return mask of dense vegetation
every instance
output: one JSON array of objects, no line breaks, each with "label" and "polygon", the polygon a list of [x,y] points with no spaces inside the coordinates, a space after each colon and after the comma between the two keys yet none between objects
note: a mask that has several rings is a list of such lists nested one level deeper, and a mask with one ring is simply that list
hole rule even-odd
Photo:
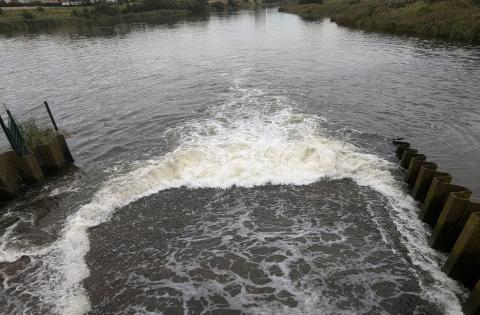
[{"label": "dense vegetation", "polygon": [[26,145],[29,150],[33,152],[33,149],[39,145],[51,143],[56,135],[56,131],[51,128],[44,128],[40,126],[34,118],[31,118],[27,120],[20,123],[19,127]]},{"label": "dense vegetation", "polygon": [[[420,1],[408,0],[403,1],[397,0],[323,0],[300,0],[303,4],[293,4],[282,6],[279,10],[297,14],[307,19],[315,19],[328,17],[340,25],[375,31],[384,31],[388,32],[445,38],[473,43],[480,43],[480,0],[424,0]],[[310,3],[319,1],[321,3]]]},{"label": "dense vegetation", "polygon": [[3,9],[0,14],[0,33],[10,32],[20,30],[33,30],[79,24],[109,24],[119,22],[129,22],[160,21],[166,19],[197,15],[203,15],[208,12],[209,6],[207,0],[145,0],[139,3],[124,5],[109,5],[105,3],[100,3],[94,6],[74,7],[69,8],[57,7],[40,7]]}]

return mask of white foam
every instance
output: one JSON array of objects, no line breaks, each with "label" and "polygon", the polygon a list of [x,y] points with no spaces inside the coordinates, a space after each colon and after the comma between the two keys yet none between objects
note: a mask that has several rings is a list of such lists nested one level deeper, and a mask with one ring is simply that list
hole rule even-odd
[{"label": "white foam", "polygon": [[219,108],[212,108],[210,118],[175,128],[170,131],[182,134],[182,143],[174,151],[158,159],[154,159],[124,175],[108,180],[96,194],[91,202],[81,207],[67,219],[61,238],[50,247],[48,253],[43,256],[47,268],[53,275],[48,284],[39,289],[44,302],[56,305],[58,314],[82,314],[90,310],[90,302],[81,282],[90,275],[85,259],[90,247],[87,229],[107,221],[117,209],[143,197],[165,189],[187,186],[191,188],[204,187],[226,188],[234,185],[248,187],[268,184],[306,185],[324,178],[350,178],[360,185],[368,186],[387,196],[396,209],[396,218],[399,228],[403,232],[414,263],[434,275],[438,287],[436,293],[431,296],[450,313],[460,312],[458,300],[452,290],[458,291],[458,287],[439,272],[436,253],[428,247],[423,228],[412,213],[414,208],[413,200],[403,193],[391,173],[392,164],[374,155],[359,152],[353,145],[327,137],[320,127],[321,121],[318,117],[296,113],[290,106],[288,98],[264,96],[262,91],[254,89],[242,89],[237,86],[233,90],[231,99]]}]

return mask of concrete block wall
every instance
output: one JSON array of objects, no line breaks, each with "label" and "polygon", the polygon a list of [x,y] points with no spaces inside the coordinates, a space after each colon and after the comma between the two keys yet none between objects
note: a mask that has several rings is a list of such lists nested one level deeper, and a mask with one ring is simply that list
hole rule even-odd
[{"label": "concrete block wall", "polygon": [[21,185],[31,184],[41,182],[48,176],[53,176],[73,162],[73,159],[65,139],[63,135],[57,135],[50,144],[37,146],[30,154],[20,157],[13,151],[6,152],[0,155],[0,201],[8,200],[14,198],[20,191]]}]

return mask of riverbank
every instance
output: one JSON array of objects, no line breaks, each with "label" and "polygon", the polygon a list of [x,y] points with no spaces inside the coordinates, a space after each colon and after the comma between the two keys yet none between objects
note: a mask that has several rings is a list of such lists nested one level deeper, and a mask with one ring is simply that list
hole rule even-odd
[{"label": "riverbank", "polygon": [[280,11],[296,14],[306,19],[319,19],[327,17],[341,26],[346,26],[371,31],[378,31],[402,34],[410,34],[419,36],[445,38],[446,39],[471,43],[480,43],[480,7],[475,6],[471,0],[448,1],[419,1],[400,3],[385,4],[384,1],[372,0],[344,1],[340,0],[327,0],[322,4],[317,3],[299,4],[288,4],[280,7]]},{"label": "riverbank", "polygon": [[127,23],[168,21],[174,19],[204,14],[204,11],[184,9],[165,9],[161,8],[152,10],[141,10],[129,8],[122,6],[93,6],[91,7],[61,8],[62,7],[44,8],[30,8],[26,9],[22,8],[3,9],[0,15],[0,33],[6,34],[16,32],[58,28],[66,26],[79,25],[110,25],[123,22]]},{"label": "riverbank", "polygon": [[254,9],[261,5],[254,0],[215,0],[211,1],[203,0],[144,0],[133,4],[123,5],[109,5],[104,3],[88,6],[64,7],[0,7],[0,34],[6,34],[24,31],[37,31],[62,27],[89,26],[107,26],[122,23],[157,23],[169,22],[188,17],[206,17],[210,12],[225,13],[246,9]]}]

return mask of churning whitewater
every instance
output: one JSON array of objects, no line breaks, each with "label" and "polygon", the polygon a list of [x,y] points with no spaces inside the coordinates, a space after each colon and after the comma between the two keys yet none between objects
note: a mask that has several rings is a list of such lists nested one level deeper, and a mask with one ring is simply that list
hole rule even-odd
[{"label": "churning whitewater", "polygon": [[[463,293],[459,287],[440,272],[441,257],[429,248],[424,227],[416,219],[416,205],[395,178],[395,165],[373,154],[368,153],[351,144],[331,136],[324,128],[325,122],[322,118],[301,112],[284,93],[266,92],[256,88],[243,88],[237,84],[232,87],[227,100],[223,104],[210,107],[205,118],[190,121],[170,129],[167,133],[180,137],[179,145],[169,154],[143,162],[123,175],[116,175],[106,182],[89,203],[82,206],[66,220],[59,239],[50,245],[21,251],[9,247],[7,233],[0,252],[2,261],[14,261],[25,255],[36,261],[42,261],[41,267],[31,275],[32,282],[23,284],[22,290],[27,291],[40,301],[44,310],[54,311],[59,314],[83,314],[95,308],[83,283],[91,274],[85,258],[92,246],[88,229],[107,223],[119,211],[133,211],[126,206],[140,199],[166,190],[184,188],[191,190],[207,188],[225,189],[233,187],[252,188],[271,185],[302,186],[324,181],[339,183],[348,178],[358,187],[371,190],[384,197],[384,214],[371,213],[376,228],[381,235],[386,248],[391,247],[388,233],[379,215],[390,217],[401,236],[400,241],[411,261],[410,271],[416,276],[421,288],[420,296],[450,314],[461,313],[458,296]],[[322,291],[305,282],[294,282],[279,276],[271,278],[274,284],[285,288],[296,297],[297,304],[279,307],[266,305],[246,307],[251,302],[247,296],[228,297],[228,304],[249,313],[288,313],[310,314],[327,313],[349,313],[348,306],[343,310],[327,307],[335,296],[322,295]],[[187,283],[182,285],[166,279],[163,283],[184,292],[183,300],[194,296],[198,287]],[[298,226],[298,237],[327,230],[322,226],[306,228]],[[342,234],[346,226],[340,226],[328,232]],[[292,270],[286,262],[279,267],[286,274]],[[248,216],[245,212],[240,219],[241,226]],[[186,268],[177,264],[175,268],[177,273]],[[6,275],[5,286],[11,285]],[[136,307],[135,312],[148,311]],[[299,250],[297,255],[309,256]],[[383,277],[396,278],[392,273]],[[281,246],[293,247],[292,243]],[[348,192],[339,191],[340,196]],[[335,247],[336,242],[327,243]],[[170,258],[170,263],[175,264],[174,259]],[[185,314],[188,307],[185,303]],[[232,241],[224,237],[224,241]]]}]

